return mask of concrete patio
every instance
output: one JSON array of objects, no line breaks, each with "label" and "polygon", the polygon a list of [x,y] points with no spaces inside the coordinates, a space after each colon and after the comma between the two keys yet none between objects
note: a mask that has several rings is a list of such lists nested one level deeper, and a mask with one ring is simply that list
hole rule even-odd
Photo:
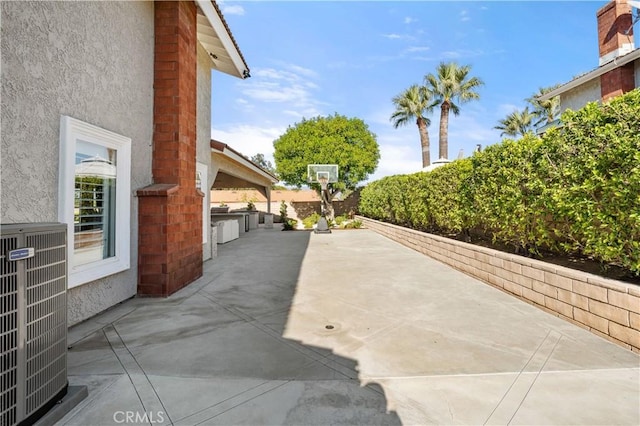
[{"label": "concrete patio", "polygon": [[131,423],[190,425],[372,424],[562,424],[640,424],[640,356],[368,230],[335,231],[325,235],[302,231],[280,232],[279,228],[254,230],[218,248],[218,258],[205,263],[204,277],[167,299],[133,299],[69,330],[69,384],[88,386],[89,396],[60,421],[59,425],[101,425]]}]

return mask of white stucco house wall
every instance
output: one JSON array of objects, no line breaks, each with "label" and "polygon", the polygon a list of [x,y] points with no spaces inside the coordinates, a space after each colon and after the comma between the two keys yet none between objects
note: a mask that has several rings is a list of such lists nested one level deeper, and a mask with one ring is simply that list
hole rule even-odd
[{"label": "white stucco house wall", "polygon": [[[211,113],[211,70],[228,73],[242,79],[249,76],[249,69],[217,5],[209,0],[177,2],[130,1],[116,2],[0,2],[1,38],[1,129],[0,224],[51,222],[67,222],[69,242],[68,324],[75,324],[137,294],[167,295],[197,278],[198,269],[211,253],[209,237],[209,191],[215,178],[210,145]],[[149,233],[144,230],[157,202],[186,203],[199,213],[190,226],[202,229],[184,256],[193,264],[189,275],[171,274],[174,266],[151,251],[156,248],[142,243]],[[79,165],[99,162],[106,171],[99,181],[101,203],[99,233],[105,242],[93,251],[83,247],[82,204],[73,204],[86,191],[78,186]],[[167,238],[181,236],[180,217],[170,215],[162,218]],[[180,150],[189,145],[186,164],[166,162],[162,155],[173,158],[170,149]],[[182,90],[177,112],[166,106],[164,91]],[[186,53],[173,53],[172,43],[187,46]],[[168,134],[180,139],[180,145],[166,140]],[[156,279],[163,288],[150,286],[148,279]],[[151,275],[157,269],[169,270],[168,274]],[[160,184],[170,195],[158,196]],[[169,242],[164,255],[175,253]],[[106,207],[107,197],[117,208]],[[179,85],[171,83],[174,71]],[[177,18],[168,23],[168,15]],[[175,121],[165,119],[171,113]]]}]

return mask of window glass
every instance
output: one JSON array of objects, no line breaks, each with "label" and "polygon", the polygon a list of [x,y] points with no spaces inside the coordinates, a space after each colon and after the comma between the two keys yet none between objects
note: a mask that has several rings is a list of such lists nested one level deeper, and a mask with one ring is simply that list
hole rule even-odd
[{"label": "window glass", "polygon": [[116,150],[79,140],[76,144],[75,165],[74,230],[74,247],[73,262],[74,266],[86,264],[115,256],[116,238],[115,232],[116,192],[116,170],[117,154]]}]

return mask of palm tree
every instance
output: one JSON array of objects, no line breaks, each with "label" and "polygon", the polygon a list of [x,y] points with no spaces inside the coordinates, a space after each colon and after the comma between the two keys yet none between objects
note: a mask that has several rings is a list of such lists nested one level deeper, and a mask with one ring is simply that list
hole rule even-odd
[{"label": "palm tree", "polygon": [[441,62],[436,69],[436,74],[429,74],[424,77],[428,89],[434,96],[441,107],[441,111],[439,135],[439,154],[440,158],[448,158],[448,128],[449,112],[451,111],[457,116],[460,112],[460,108],[458,104],[462,104],[472,100],[479,99],[479,94],[474,90],[483,85],[483,81],[476,77],[470,77],[468,73],[472,70],[470,65],[460,66],[454,62],[447,63]]},{"label": "palm tree", "polygon": [[523,111],[515,110],[504,119],[499,120],[499,125],[494,127],[495,129],[502,130],[501,136],[505,135],[515,137],[524,135],[532,130],[532,124],[535,114],[529,111],[527,106]]},{"label": "palm tree", "polygon": [[430,142],[427,128],[431,124],[430,119],[424,116],[431,113],[435,105],[432,100],[431,93],[423,87],[416,85],[412,85],[402,93],[394,97],[392,101],[396,109],[390,118],[395,128],[409,123],[415,121],[418,127],[422,150],[422,159],[423,167],[430,165]]},{"label": "palm tree", "polygon": [[538,119],[534,124],[536,128],[541,125],[545,125],[551,123],[558,118],[560,110],[560,99],[558,95],[545,101],[540,100],[538,97],[556,88],[554,87],[549,87],[547,88],[539,88],[538,92],[526,100],[533,108],[532,114]]}]

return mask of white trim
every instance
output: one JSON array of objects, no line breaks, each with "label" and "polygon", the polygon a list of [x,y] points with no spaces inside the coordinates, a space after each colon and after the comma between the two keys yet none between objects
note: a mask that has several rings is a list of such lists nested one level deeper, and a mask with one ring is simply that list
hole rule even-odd
[{"label": "white trim", "polygon": [[613,60],[618,57],[625,55],[634,50],[634,43],[624,43],[617,49],[604,55],[599,58],[599,67]]},{"label": "white trim", "polygon": [[246,167],[257,173],[262,176],[274,183],[278,183],[278,180],[252,163],[252,162],[228,149],[225,148],[223,151],[213,148],[210,150],[215,153],[219,153],[233,160],[242,164]]},{"label": "white trim", "polygon": [[203,239],[202,243],[206,244],[208,240],[208,235],[210,231],[210,204],[209,200],[210,194],[210,189],[208,179],[208,167],[205,163],[196,162],[196,173],[200,173],[201,185],[200,191],[204,193],[203,202],[202,200],[203,210],[203,218],[202,222],[203,232]]},{"label": "white trim", "polygon": [[543,95],[538,97],[539,100],[544,101],[552,98],[590,81],[613,69],[617,68],[640,58],[640,48],[623,56],[616,58],[612,61],[564,84],[555,89],[548,92]]},{"label": "white trim", "polygon": [[[81,121],[68,116],[61,116],[60,123],[60,142],[58,215],[59,221],[67,224],[67,250],[69,262],[69,274],[68,287],[72,288],[130,268],[130,260],[131,162],[131,139],[90,124]],[[74,242],[74,205],[75,183],[75,164],[76,144],[79,140],[117,150],[116,173],[117,177],[116,188],[116,229],[115,256],[98,261],[76,266],[73,265]]]},{"label": "white trim", "polygon": [[231,38],[225,26],[210,0],[195,0],[217,35],[221,43],[228,54],[240,77],[243,79],[244,71],[248,71],[246,68],[241,56]]}]

